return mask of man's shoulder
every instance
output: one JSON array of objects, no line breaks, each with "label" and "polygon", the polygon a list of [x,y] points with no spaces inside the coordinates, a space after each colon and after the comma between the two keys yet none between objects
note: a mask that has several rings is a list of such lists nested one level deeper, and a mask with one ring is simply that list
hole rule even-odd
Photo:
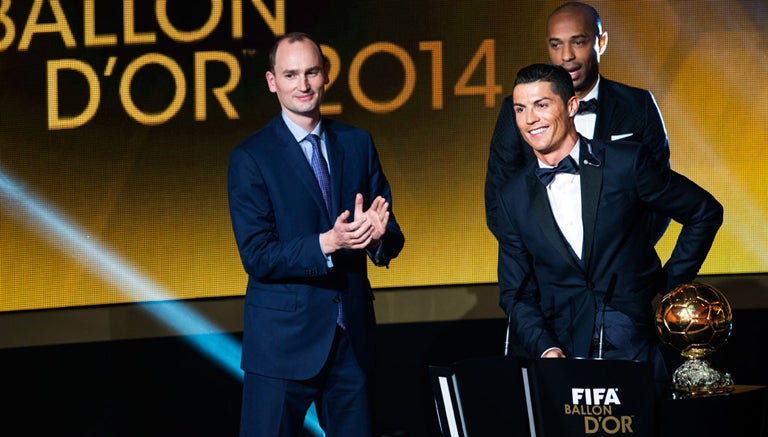
[{"label": "man's shoulder", "polygon": [[349,124],[332,119],[327,118],[323,118],[322,122],[323,128],[326,132],[330,132],[339,135],[371,135],[368,131],[359,127]]},{"label": "man's shoulder", "polygon": [[632,101],[646,98],[650,94],[649,90],[629,85],[608,79],[604,77],[601,77],[600,90],[601,95],[606,94],[618,100],[630,100]]},{"label": "man's shoulder", "polygon": [[269,122],[243,139],[233,150],[233,152],[273,147],[278,142],[277,140],[281,135],[279,130],[284,129],[283,135],[290,135],[290,132],[279,114],[270,120]]},{"label": "man's shoulder", "polygon": [[330,119],[323,118],[323,130],[327,138],[335,150],[348,152],[352,151],[371,150],[375,149],[373,138],[370,132],[364,129],[345,123]]}]

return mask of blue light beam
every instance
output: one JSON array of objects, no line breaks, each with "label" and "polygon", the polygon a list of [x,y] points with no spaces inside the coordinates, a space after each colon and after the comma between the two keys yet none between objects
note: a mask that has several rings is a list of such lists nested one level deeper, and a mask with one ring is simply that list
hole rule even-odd
[{"label": "blue light beam", "polygon": [[[109,250],[93,240],[84,232],[51,207],[47,206],[14,180],[0,167],[0,200],[6,207],[4,208],[21,220],[31,219],[38,231],[49,237],[86,267],[125,293],[140,301],[163,301],[174,300],[170,293],[154,283]],[[243,381],[243,372],[239,366],[241,355],[241,344],[230,336],[219,336],[213,337],[202,335],[183,336],[200,352],[210,360],[220,366],[236,379]],[[176,332],[182,335],[189,332],[220,332],[221,330],[187,305],[179,301],[172,305],[158,304],[144,304],[143,308]],[[318,423],[314,402],[306,414],[304,428],[318,437],[325,435]]]},{"label": "blue light beam", "polygon": [[[160,301],[173,299],[169,293],[137,271],[110,251],[92,239],[84,232],[26,190],[18,183],[14,182],[6,172],[0,167],[0,199],[8,205],[6,209],[21,219],[31,219],[39,232],[49,237],[86,267],[125,293],[140,301]],[[242,371],[239,367],[241,347],[237,341],[229,337],[189,336],[190,340],[199,351],[239,380],[243,380]],[[181,334],[194,331],[221,332],[218,328],[188,306],[180,303],[175,305],[145,305],[145,309],[173,330]]]}]

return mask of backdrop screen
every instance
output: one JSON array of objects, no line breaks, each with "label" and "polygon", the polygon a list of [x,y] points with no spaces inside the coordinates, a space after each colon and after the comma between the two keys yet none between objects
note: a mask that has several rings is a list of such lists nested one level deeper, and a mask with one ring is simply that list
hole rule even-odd
[{"label": "backdrop screen", "polygon": [[[246,278],[236,250],[229,219],[226,192],[227,161],[230,150],[280,111],[275,96],[268,92],[264,75],[268,51],[276,36],[291,31],[307,31],[322,43],[332,66],[323,114],[371,131],[393,190],[393,208],[406,236],[406,247],[390,269],[371,269],[372,284],[377,288],[496,282],[497,246],[485,224],[483,190],[489,143],[502,98],[510,93],[515,72],[524,65],[547,60],[544,32],[547,15],[559,2],[492,0],[461,1],[439,0],[317,0],[81,0],[0,1],[0,311],[238,295],[244,292]],[[700,2],[679,1],[631,2],[594,1],[610,38],[600,71],[608,78],[654,91],[669,133],[673,168],[710,190],[725,206],[725,220],[702,274],[756,273],[768,271],[768,192],[761,162],[768,157],[768,93],[765,51],[768,11],[762,1]],[[665,260],[680,226],[673,225],[657,248]]]}]

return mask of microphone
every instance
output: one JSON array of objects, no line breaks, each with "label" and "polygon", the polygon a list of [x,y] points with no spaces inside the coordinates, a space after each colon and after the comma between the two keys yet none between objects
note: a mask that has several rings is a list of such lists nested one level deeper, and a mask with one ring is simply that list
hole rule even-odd
[{"label": "microphone", "polygon": [[594,155],[592,151],[591,144],[587,143],[587,151],[589,155],[595,162],[590,161],[590,160],[585,158],[583,161],[583,165],[588,165],[593,167],[598,168],[602,165],[601,161]]},{"label": "microphone", "polygon": [[526,287],[530,279],[530,273],[528,273],[523,279],[520,284],[513,298],[513,302],[508,315],[507,320],[506,332],[506,336],[504,344],[504,356],[507,357],[509,356],[509,351],[511,331],[511,326],[512,316],[513,310],[516,305],[522,298],[522,294]]},{"label": "microphone", "polygon": [[586,159],[583,160],[583,164],[598,168],[601,166],[601,162],[595,157],[594,157],[597,162],[598,163],[594,163]]},{"label": "microphone", "polygon": [[615,287],[617,279],[617,274],[614,272],[611,278],[603,300],[601,323],[599,332],[598,351],[597,359],[603,359],[604,342],[605,320],[605,314],[607,305],[610,303]]}]

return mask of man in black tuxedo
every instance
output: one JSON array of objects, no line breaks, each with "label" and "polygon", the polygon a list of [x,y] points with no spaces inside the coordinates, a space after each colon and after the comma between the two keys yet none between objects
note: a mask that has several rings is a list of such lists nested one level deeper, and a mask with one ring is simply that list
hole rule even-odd
[{"label": "man in black tuxedo", "polygon": [[[607,47],[608,34],[602,30],[601,20],[597,11],[589,5],[578,2],[568,2],[555,9],[550,16],[547,25],[547,45],[551,63],[562,66],[571,75],[578,100],[597,102],[595,107],[585,109],[590,104],[583,104],[575,118],[577,130],[588,139],[594,138],[609,142],[623,139],[647,145],[657,160],[669,164],[669,152],[666,131],[658,108],[652,94],[646,90],[632,87],[609,80],[599,75],[599,59]],[[516,125],[511,96],[504,98],[491,141],[485,187],[486,218],[489,229],[496,235],[496,195],[503,182],[534,157],[530,149],[524,144]],[[658,237],[662,235],[668,224],[668,218],[648,214],[646,218]]]},{"label": "man in black tuxedo", "polygon": [[[499,191],[497,237],[499,241],[498,271],[501,306],[510,317],[512,330],[530,357],[586,357],[648,361],[653,364],[657,381],[664,384],[667,375],[653,326],[654,318],[651,300],[657,295],[695,278],[708,253],[723,218],[723,207],[705,190],[656,159],[652,149],[646,145],[622,140],[611,143],[588,139],[578,134],[574,121],[579,105],[570,75],[563,67],[547,64],[535,64],[519,70],[511,98],[517,125],[534,157],[508,179]],[[683,225],[671,256],[663,267],[654,247],[656,236],[644,217],[646,211],[653,211]]]}]

